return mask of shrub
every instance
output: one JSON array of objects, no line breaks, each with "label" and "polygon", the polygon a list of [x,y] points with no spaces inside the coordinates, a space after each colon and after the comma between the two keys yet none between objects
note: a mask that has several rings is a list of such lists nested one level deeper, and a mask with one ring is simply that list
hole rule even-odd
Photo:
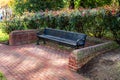
[{"label": "shrub", "polygon": [[108,5],[113,2],[111,1],[113,0],[85,0],[87,1],[80,0],[80,4],[79,2],[80,6],[81,6],[85,8],[94,8],[99,7],[104,5]]},{"label": "shrub", "polygon": [[84,11],[76,10],[69,10],[65,12],[66,11],[55,11],[43,12],[37,13],[30,17],[31,18],[26,17],[22,19],[14,19],[8,22],[6,22],[6,26],[5,29],[8,33],[12,31],[13,30],[30,29],[39,29],[47,27],[52,28],[56,28],[69,31],[72,31],[86,33],[87,35],[94,36],[98,38],[102,38],[108,33],[112,33],[115,41],[119,43],[120,41],[120,35],[119,37],[120,31],[120,17],[115,15],[118,15],[119,11],[117,14],[112,15],[112,13],[107,11],[103,9],[98,9],[100,10],[94,9],[90,10],[82,10]]},{"label": "shrub", "polygon": [[41,10],[45,11],[46,9],[51,10],[57,10],[63,8],[65,4],[64,1],[65,0],[12,0],[9,2],[9,6],[14,10],[12,11],[16,14],[22,14],[27,11],[28,12],[36,12]]},{"label": "shrub", "polygon": [[85,16],[84,21],[84,29],[87,34],[100,38],[101,38],[105,35],[106,31],[104,23],[105,13],[105,11],[104,10],[100,10],[98,11],[94,10],[91,12],[88,11]]},{"label": "shrub", "polygon": [[11,31],[18,30],[22,30],[27,29],[27,28],[25,24],[26,23],[18,20],[13,20],[11,21],[4,21],[4,26],[6,27],[3,27],[5,32],[9,34]]},{"label": "shrub", "polygon": [[105,22],[106,28],[108,28],[110,30],[113,35],[114,40],[120,45],[120,12],[119,14],[120,11],[117,11],[119,12],[113,15],[111,12],[108,12],[105,18],[106,18],[105,21],[106,19],[106,24]]},{"label": "shrub", "polygon": [[28,16],[25,15],[23,16],[19,17],[21,16],[17,16],[13,18],[12,18],[9,20],[4,20],[2,25],[3,25],[2,29],[7,33],[9,34],[10,32],[16,30],[21,30],[32,29],[35,27],[30,24],[34,22],[31,21],[31,18],[28,18],[32,16],[26,15]]}]

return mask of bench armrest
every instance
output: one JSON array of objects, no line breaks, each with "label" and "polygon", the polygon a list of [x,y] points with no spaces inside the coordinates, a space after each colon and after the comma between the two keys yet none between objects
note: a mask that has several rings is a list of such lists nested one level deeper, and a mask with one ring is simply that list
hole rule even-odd
[{"label": "bench armrest", "polygon": [[83,38],[79,38],[78,40],[77,38],[76,44],[79,45],[82,43],[83,45],[85,43],[85,39]]},{"label": "bench armrest", "polygon": [[81,41],[85,41],[85,39],[84,38],[80,38],[76,40],[78,41],[77,42]]},{"label": "bench armrest", "polygon": [[41,32],[39,31],[35,34],[40,35],[41,35]]},{"label": "bench armrest", "polygon": [[38,32],[35,34],[40,35],[44,34],[44,30],[38,30],[40,31],[36,31]]}]

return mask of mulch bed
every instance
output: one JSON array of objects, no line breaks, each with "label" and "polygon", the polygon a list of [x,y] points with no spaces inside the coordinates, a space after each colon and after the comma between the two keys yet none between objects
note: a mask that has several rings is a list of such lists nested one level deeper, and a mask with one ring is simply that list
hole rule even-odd
[{"label": "mulch bed", "polygon": [[120,48],[118,49],[117,49],[113,51],[108,52],[104,54],[102,54],[94,58],[81,68],[78,72],[78,73],[83,75],[85,77],[89,78],[91,80],[120,80]]}]

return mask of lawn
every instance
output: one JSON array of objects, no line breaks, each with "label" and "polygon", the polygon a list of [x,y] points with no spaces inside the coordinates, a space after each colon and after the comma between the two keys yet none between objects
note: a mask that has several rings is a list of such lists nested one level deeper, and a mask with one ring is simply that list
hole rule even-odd
[{"label": "lawn", "polygon": [[3,32],[1,28],[1,25],[0,28],[0,42],[4,42],[7,41],[9,37],[8,34]]}]

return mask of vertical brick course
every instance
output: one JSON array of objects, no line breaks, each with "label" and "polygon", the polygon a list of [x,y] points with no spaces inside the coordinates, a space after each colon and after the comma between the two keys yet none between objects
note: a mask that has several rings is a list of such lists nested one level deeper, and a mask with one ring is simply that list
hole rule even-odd
[{"label": "vertical brick course", "polygon": [[18,45],[27,44],[37,40],[36,34],[37,30],[16,30],[18,31],[14,31],[10,33],[9,38],[9,45]]},{"label": "vertical brick course", "polygon": [[79,63],[78,62],[76,58],[74,58],[76,57],[71,54],[69,58],[69,62],[68,65],[69,69],[73,71],[77,71],[79,67],[78,66]]}]

